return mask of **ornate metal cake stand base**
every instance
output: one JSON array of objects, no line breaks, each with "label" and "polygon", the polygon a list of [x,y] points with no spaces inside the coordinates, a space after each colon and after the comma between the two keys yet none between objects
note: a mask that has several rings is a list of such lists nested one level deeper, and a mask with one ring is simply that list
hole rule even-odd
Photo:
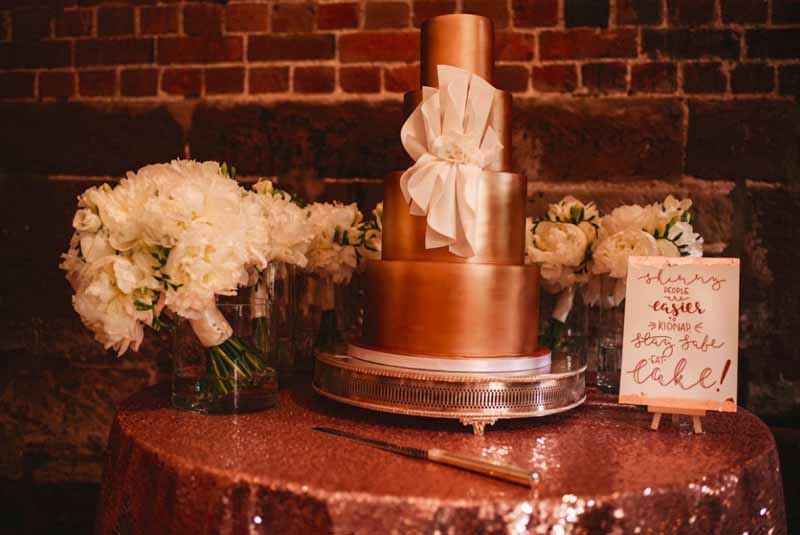
[{"label": "ornate metal cake stand base", "polygon": [[486,373],[453,373],[418,370],[381,365],[358,360],[344,354],[319,353],[316,360],[313,387],[321,395],[348,404],[369,409],[399,414],[428,417],[457,419],[467,426],[472,426],[475,435],[483,435],[486,426],[495,424],[498,419],[538,417],[565,411],[580,405],[585,399],[585,365],[576,363],[567,357],[553,357],[551,366],[523,373],[494,374]]}]

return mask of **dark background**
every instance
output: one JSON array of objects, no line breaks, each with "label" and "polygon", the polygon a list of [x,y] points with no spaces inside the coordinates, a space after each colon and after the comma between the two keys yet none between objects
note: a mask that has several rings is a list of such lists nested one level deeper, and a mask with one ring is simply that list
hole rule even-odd
[{"label": "dark background", "polygon": [[399,137],[402,92],[418,87],[418,25],[426,17],[457,11],[489,15],[497,26],[495,84],[515,93],[515,168],[529,177],[530,213],[539,215],[546,203],[569,193],[607,208],[626,202],[653,202],[669,193],[692,196],[700,232],[719,254],[742,257],[740,402],[763,418],[773,430],[781,452],[790,520],[796,528],[800,462],[800,291],[798,233],[800,201],[800,0],[457,0],[289,2],[209,2],[0,0],[0,459],[0,534],[90,531],[106,439],[116,404],[137,390],[169,376],[168,344],[151,335],[140,352],[118,359],[94,343],[71,310],[68,285],[57,268],[59,254],[67,248],[76,195],[86,187],[146,164],[180,156],[233,162],[245,177],[274,176],[310,197],[356,201],[369,210],[380,197],[380,177],[405,164]]}]

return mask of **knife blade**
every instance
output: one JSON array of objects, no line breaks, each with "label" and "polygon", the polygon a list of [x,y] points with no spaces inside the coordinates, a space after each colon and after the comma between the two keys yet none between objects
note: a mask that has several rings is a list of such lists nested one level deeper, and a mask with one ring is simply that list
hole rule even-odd
[{"label": "knife blade", "polygon": [[353,441],[397,454],[413,458],[426,460],[454,467],[521,485],[530,486],[533,481],[531,472],[515,465],[496,463],[473,457],[453,454],[442,449],[425,449],[401,445],[361,436],[340,430],[326,427],[312,427],[314,431]]}]

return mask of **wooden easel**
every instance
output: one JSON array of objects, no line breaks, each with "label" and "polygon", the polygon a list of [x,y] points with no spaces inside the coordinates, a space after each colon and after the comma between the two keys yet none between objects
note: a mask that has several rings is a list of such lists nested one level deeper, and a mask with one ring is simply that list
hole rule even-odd
[{"label": "wooden easel", "polygon": [[659,428],[662,414],[671,414],[673,424],[678,425],[678,415],[692,416],[693,432],[696,434],[703,434],[702,424],[700,418],[706,416],[706,411],[699,409],[683,409],[658,406],[652,406],[648,405],[647,409],[649,413],[653,413],[653,419],[651,425],[651,429],[657,431]]}]

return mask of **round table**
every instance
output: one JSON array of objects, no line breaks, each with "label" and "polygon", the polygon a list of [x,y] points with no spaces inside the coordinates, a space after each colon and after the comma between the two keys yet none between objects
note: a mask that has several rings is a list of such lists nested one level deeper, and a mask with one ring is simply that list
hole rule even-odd
[{"label": "round table", "polygon": [[[98,534],[389,534],[657,533],[704,534],[712,533],[785,534],[787,529],[776,445],[767,427],[747,410],[734,414],[710,413],[704,420],[705,435],[692,435],[689,422],[663,425],[659,432],[649,430],[650,416],[640,408],[616,405],[614,398],[591,392],[587,403],[570,412],[541,418],[501,421],[480,438],[456,421],[424,419],[370,412],[319,398],[304,381],[282,391],[278,407],[261,413],[233,416],[208,416],[171,409],[168,386],[153,387],[134,396],[119,409],[111,434],[97,521]],[[435,447],[529,467],[536,475],[531,489],[419,460],[404,457],[313,431],[311,426],[327,426],[369,437],[420,447]]]}]

